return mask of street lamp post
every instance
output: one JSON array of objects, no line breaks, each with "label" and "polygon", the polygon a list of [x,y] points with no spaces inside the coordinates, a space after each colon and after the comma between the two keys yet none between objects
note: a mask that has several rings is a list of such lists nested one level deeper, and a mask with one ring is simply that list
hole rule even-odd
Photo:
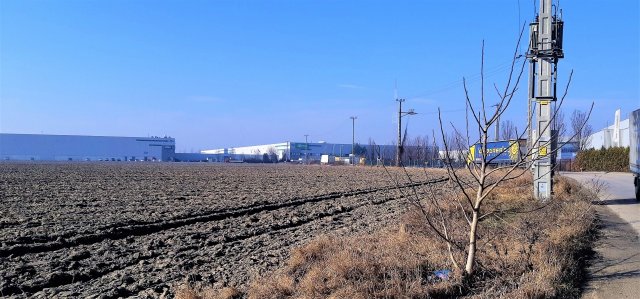
[{"label": "street lamp post", "polygon": [[351,161],[355,159],[355,120],[358,118],[355,116],[351,116],[350,119],[352,119],[352,156],[350,160],[351,164],[354,165],[355,165],[355,161]]},{"label": "street lamp post", "polygon": [[402,110],[402,103],[406,100],[404,99],[397,98],[396,100],[399,104],[398,115],[398,138],[397,142],[396,159],[396,166],[400,167],[401,163],[402,141],[402,135],[401,118],[404,116],[409,115],[413,115],[418,114],[413,110],[415,109],[409,109],[408,111],[404,112]]}]

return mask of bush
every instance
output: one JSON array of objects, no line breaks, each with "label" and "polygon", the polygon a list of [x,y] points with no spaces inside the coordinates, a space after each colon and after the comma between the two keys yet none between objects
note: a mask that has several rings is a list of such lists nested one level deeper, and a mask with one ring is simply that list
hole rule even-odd
[{"label": "bush", "polygon": [[629,147],[613,147],[611,148],[603,148],[598,150],[592,149],[586,150],[578,153],[576,157],[575,166],[574,170],[587,171],[629,172]]}]

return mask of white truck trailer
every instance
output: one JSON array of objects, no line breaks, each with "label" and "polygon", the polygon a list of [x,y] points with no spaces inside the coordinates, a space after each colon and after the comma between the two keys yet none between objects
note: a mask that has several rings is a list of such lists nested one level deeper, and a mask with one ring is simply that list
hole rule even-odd
[{"label": "white truck trailer", "polygon": [[335,156],[331,155],[328,155],[324,154],[322,155],[321,156],[321,164],[326,165],[330,165],[335,163]]},{"label": "white truck trailer", "polygon": [[635,194],[636,200],[640,201],[640,109],[639,109],[632,112],[629,119],[630,145],[630,161],[630,171],[634,174],[634,178]]}]

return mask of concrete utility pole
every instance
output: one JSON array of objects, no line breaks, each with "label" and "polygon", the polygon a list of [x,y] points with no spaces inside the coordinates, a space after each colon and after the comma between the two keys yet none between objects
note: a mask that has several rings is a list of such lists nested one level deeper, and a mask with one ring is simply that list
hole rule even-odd
[{"label": "concrete utility pole", "polygon": [[404,99],[396,98],[396,100],[399,104],[398,115],[398,136],[396,156],[396,166],[400,167],[401,163],[401,156],[403,147],[402,144],[402,131],[401,120],[403,116],[408,115],[413,115],[417,114],[413,109],[409,109],[407,112],[403,112],[402,109],[402,103],[406,100]]},{"label": "concrete utility pole", "polygon": [[[552,0],[540,0],[540,9],[535,21],[530,24],[530,46],[526,57],[530,60],[529,96],[530,106],[534,106],[537,120],[529,129],[530,140],[528,142],[533,149],[533,162],[534,194],[537,199],[542,200],[550,199],[552,192],[552,177],[554,165],[551,156],[554,152],[556,134],[552,134],[551,122],[552,118],[552,103],[556,101],[557,67],[558,59],[563,58],[564,54],[562,49],[563,29],[563,22],[557,14],[552,12]],[[531,118],[531,110],[527,119]]]},{"label": "concrete utility pole", "polygon": [[[352,119],[352,160],[355,160],[355,120],[358,118],[355,116],[351,116],[350,119]],[[351,161],[350,159],[352,165],[355,165],[355,161]]]}]

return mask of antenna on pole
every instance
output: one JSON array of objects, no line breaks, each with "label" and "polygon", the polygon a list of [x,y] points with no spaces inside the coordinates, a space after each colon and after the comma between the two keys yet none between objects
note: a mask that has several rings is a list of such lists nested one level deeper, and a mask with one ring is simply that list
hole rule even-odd
[{"label": "antenna on pole", "polygon": [[394,99],[398,99],[398,95],[397,84],[397,79],[395,80],[394,93]]}]

